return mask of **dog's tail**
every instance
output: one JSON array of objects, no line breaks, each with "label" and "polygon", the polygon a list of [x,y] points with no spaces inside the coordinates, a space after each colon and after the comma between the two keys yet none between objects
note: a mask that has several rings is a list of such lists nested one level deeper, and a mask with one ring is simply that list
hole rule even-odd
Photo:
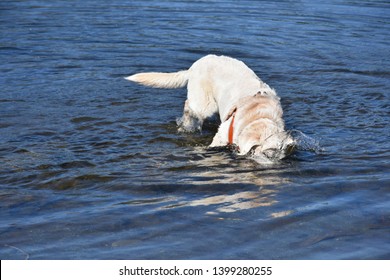
[{"label": "dog's tail", "polygon": [[187,84],[188,80],[188,70],[184,70],[179,72],[169,73],[160,73],[156,72],[142,73],[135,74],[131,76],[125,78],[125,79],[142,84],[148,86],[158,88],[178,88],[183,87]]}]

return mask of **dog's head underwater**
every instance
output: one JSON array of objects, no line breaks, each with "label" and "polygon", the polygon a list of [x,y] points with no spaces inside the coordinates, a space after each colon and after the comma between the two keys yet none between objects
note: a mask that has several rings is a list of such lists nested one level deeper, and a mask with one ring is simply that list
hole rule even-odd
[{"label": "dog's head underwater", "polygon": [[269,160],[278,160],[283,159],[287,157],[293,153],[296,147],[295,140],[285,132],[272,135],[265,140],[265,142],[260,145],[253,146],[249,154],[252,158],[257,159],[261,159],[265,158]]},{"label": "dog's head underwater", "polygon": [[296,150],[297,144],[293,137],[287,132],[283,131],[272,135],[268,137],[260,144],[255,144],[246,155],[259,162],[272,162],[276,161],[281,160],[289,156]]}]

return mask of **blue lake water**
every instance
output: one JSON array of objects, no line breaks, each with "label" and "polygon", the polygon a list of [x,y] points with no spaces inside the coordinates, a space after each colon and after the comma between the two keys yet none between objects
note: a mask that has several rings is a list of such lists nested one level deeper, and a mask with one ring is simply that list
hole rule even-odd
[{"label": "blue lake water", "polygon": [[[0,1],[0,259],[390,259],[390,46],[390,2],[333,0],[329,1],[117,1],[42,1]],[[177,132],[176,118],[181,116],[186,89],[167,90],[146,88],[126,81],[123,77],[141,71],[175,71],[188,68],[194,61],[209,53],[227,55],[242,60],[280,94],[287,128],[299,131],[319,145],[303,145],[293,156],[276,164],[265,166],[230,152],[206,149],[219,125],[210,121],[201,133],[183,134]]]}]

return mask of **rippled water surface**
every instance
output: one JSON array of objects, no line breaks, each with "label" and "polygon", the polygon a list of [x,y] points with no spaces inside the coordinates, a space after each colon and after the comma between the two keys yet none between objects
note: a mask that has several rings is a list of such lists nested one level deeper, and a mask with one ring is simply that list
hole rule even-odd
[{"label": "rippled water surface", "polygon": [[[388,1],[120,1],[13,1],[1,0],[0,8],[0,259],[342,259],[390,259],[390,149],[389,145],[390,97],[390,5]],[[210,121],[201,133],[178,134],[175,119],[181,116],[186,89],[167,90],[146,88],[126,81],[123,77],[140,71],[175,71],[188,68],[194,61],[209,53],[228,55],[242,60],[280,94],[287,128],[297,131],[309,139],[293,156],[273,165],[261,165],[247,158],[239,157],[226,150],[207,150],[218,125]]]}]

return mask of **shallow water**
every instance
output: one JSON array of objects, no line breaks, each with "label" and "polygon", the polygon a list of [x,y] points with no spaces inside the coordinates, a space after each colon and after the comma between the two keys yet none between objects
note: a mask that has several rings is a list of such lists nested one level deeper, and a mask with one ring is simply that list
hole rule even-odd
[{"label": "shallow water", "polygon": [[[385,1],[149,1],[2,1],[0,7],[0,259],[390,259],[390,151],[389,147],[390,93],[390,4]],[[273,165],[260,165],[252,160],[237,156],[226,150],[207,150],[218,124],[208,122],[202,133],[178,134],[175,119],[181,116],[186,89],[166,90],[145,88],[126,81],[123,77],[140,71],[175,71],[187,68],[196,60],[209,53],[229,55],[245,62],[280,95],[287,128],[304,134],[301,149],[291,157]]]}]

